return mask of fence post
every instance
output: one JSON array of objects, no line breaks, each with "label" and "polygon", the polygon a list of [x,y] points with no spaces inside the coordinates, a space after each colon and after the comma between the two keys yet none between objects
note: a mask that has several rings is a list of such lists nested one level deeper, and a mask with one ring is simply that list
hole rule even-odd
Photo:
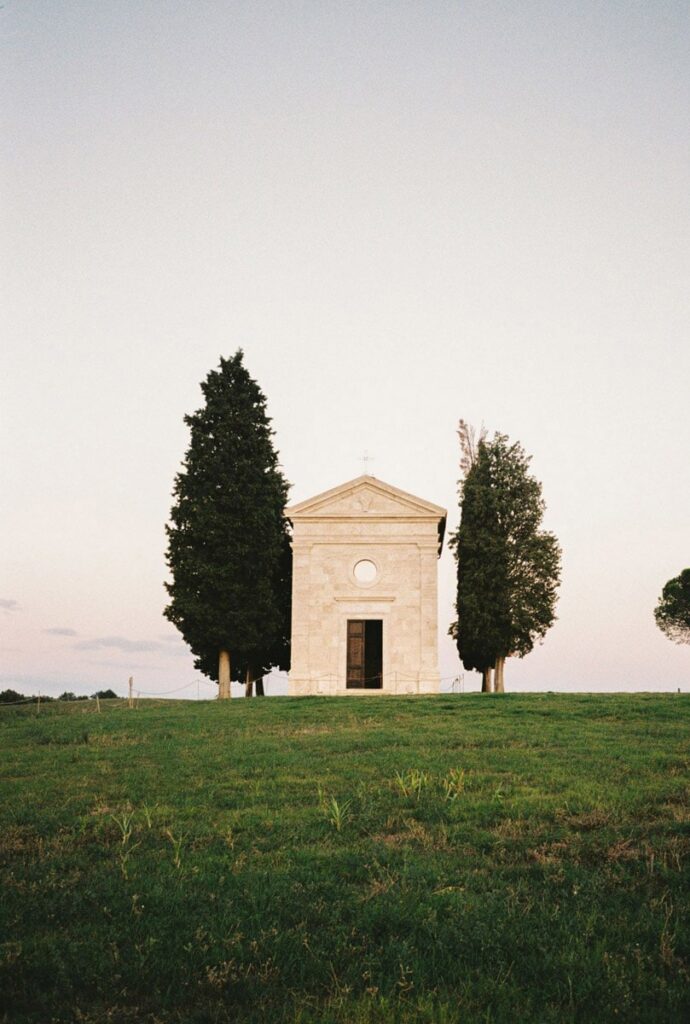
[{"label": "fence post", "polygon": [[130,676],[128,683],[128,704],[129,708],[133,708],[133,698],[132,694],[133,682],[133,676]]}]

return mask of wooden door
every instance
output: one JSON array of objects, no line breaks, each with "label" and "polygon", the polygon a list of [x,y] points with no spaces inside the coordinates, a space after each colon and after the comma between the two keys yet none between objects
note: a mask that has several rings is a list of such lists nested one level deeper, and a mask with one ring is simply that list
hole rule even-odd
[{"label": "wooden door", "polygon": [[382,620],[347,620],[347,688],[357,688],[378,689],[382,688]]},{"label": "wooden door", "polygon": [[348,620],[347,625],[347,678],[346,687],[351,688],[360,688],[364,687],[365,671],[365,620]]}]

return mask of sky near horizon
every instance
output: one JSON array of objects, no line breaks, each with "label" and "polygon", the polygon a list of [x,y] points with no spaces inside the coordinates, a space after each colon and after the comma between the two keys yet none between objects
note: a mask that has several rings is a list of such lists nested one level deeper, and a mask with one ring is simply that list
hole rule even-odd
[{"label": "sky near horizon", "polygon": [[[690,5],[678,2],[301,2],[6,2],[0,12],[2,99],[2,344],[0,507],[0,687],[55,695],[111,687],[124,695],[129,674],[143,693],[213,696],[174,629],[164,618],[165,534],[173,481],[189,440],[183,416],[201,405],[200,381],[237,347],[265,393],[293,502],[360,475],[366,450],[372,475],[448,508],[450,530],[457,526],[458,418],[522,442],[547,502],[546,523],[564,547],[559,620],[533,654],[505,666],[508,690],[662,690],[690,688],[690,647],[674,645],[654,626],[653,611],[664,583],[690,565]],[[446,631],[453,614],[454,566],[447,548],[439,564],[440,668],[447,685],[462,669]],[[465,673],[465,689],[478,689],[479,676]]]}]

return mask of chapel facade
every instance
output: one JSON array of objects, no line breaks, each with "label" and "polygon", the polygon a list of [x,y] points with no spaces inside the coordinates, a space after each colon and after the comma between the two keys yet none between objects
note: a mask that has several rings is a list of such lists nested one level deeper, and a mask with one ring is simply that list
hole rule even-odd
[{"label": "chapel facade", "polygon": [[441,552],[447,511],[368,475],[364,475],[288,508],[285,512],[292,524],[293,569],[290,695],[426,694],[439,692],[437,624],[437,561]]}]

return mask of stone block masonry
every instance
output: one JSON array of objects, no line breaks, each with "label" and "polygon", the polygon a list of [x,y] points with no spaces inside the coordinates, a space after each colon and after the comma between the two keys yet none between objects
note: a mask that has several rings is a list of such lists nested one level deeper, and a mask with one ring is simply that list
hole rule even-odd
[{"label": "stone block masonry", "polygon": [[439,688],[437,637],[437,561],[442,547],[446,510],[366,474],[287,509],[293,528],[293,593],[292,648],[289,687],[290,695],[404,694],[437,693]]}]

